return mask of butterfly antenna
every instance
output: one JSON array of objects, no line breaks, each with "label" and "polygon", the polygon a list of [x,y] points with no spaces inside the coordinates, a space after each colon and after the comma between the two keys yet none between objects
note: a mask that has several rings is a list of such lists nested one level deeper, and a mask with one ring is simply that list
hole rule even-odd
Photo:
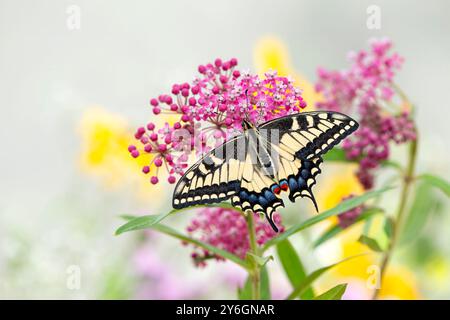
[{"label": "butterfly antenna", "polygon": [[250,102],[248,94],[248,89],[246,89],[245,92],[247,104],[247,108],[245,110],[245,117],[247,121],[250,121],[248,113],[248,110],[250,106]]}]

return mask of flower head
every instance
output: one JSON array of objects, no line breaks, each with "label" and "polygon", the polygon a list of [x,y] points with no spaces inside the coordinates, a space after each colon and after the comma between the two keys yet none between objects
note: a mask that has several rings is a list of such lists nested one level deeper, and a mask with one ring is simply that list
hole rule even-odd
[{"label": "flower head", "polygon": [[306,107],[306,103],[302,97],[302,91],[294,86],[290,78],[280,76],[274,71],[267,72],[263,77],[240,71],[236,68],[238,62],[235,58],[228,60],[217,59],[212,63],[198,66],[199,75],[191,82],[173,84],[171,94],[163,94],[149,100],[154,115],[169,114],[175,115],[178,120],[171,124],[167,123],[161,128],[157,128],[153,121],[137,129],[134,136],[138,143],[128,147],[129,154],[135,158],[145,157],[150,154],[149,161],[142,169],[143,173],[150,176],[149,180],[153,184],[159,183],[159,172],[162,167],[169,173],[168,182],[176,183],[176,177],[183,174],[188,162],[191,152],[194,148],[198,156],[222,143],[241,130],[242,120],[247,119],[256,124],[289,114],[297,112]]},{"label": "flower head", "polygon": [[[232,209],[216,208],[205,208],[200,210],[187,228],[188,233],[194,236],[198,236],[201,241],[234,254],[243,259],[244,259],[250,247],[248,230],[246,221],[242,214],[237,211]],[[255,216],[255,229],[257,244],[261,246],[266,242],[278,234],[263,220],[259,216]],[[214,258],[218,260],[223,260],[223,258],[207,251],[202,249],[197,248],[192,254],[193,262],[198,266],[206,266],[206,259]],[[280,232],[284,232],[284,228],[281,224],[281,216],[274,213],[274,221],[279,226]]]},{"label": "flower head", "polygon": [[408,110],[402,110],[395,112],[389,111],[395,101],[397,89],[393,81],[395,74],[403,64],[403,58],[395,53],[389,53],[393,43],[386,39],[371,41],[370,51],[360,50],[362,51],[350,55],[351,66],[348,70],[338,71],[329,71],[322,68],[318,70],[319,80],[315,88],[324,95],[325,100],[316,104],[318,108],[349,113],[354,112],[358,114],[360,119],[360,129],[351,137],[345,140],[343,146],[348,159],[359,160],[360,164],[357,174],[360,181],[367,190],[374,186],[374,171],[379,165],[381,161],[388,159],[390,153],[389,142],[402,143],[416,139],[415,127]]},{"label": "flower head", "polygon": [[[362,206],[358,206],[339,215],[338,216],[338,222],[341,228],[345,229],[354,223],[355,223],[356,219],[360,216],[364,209],[365,208],[361,205]],[[349,195],[351,196],[343,197],[342,201],[350,199],[354,197],[353,195]]]}]

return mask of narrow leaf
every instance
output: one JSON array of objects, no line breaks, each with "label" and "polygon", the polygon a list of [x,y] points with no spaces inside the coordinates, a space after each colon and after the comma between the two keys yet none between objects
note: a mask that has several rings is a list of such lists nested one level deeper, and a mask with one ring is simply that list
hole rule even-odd
[{"label": "narrow leaf", "polygon": [[376,252],[383,252],[383,250],[378,243],[377,240],[374,239],[365,235],[361,235],[359,239],[357,240],[361,243],[364,244],[370,248],[372,250]]},{"label": "narrow leaf", "polygon": [[423,174],[419,176],[418,175],[417,179],[420,179],[438,188],[443,192],[449,197],[450,197],[450,184],[445,180],[441,178],[434,175],[428,174]]},{"label": "narrow leaf", "polygon": [[[345,152],[342,148],[334,148],[329,151],[323,156],[323,160],[326,162],[338,162],[355,163],[359,163],[360,159],[356,159],[352,160],[348,159]],[[390,160],[385,160],[381,162],[381,165],[385,167],[390,167],[398,170],[402,170],[402,166],[398,163],[394,161]]]},{"label": "narrow leaf", "polygon": [[248,259],[253,262],[259,265],[260,266],[265,266],[269,260],[273,260],[273,256],[269,256],[265,257],[258,256],[252,253],[248,252],[247,255]]},{"label": "narrow leaf", "polygon": [[269,276],[266,266],[262,267],[260,276],[261,278],[261,290],[260,295],[262,300],[270,300],[271,298],[270,283]]},{"label": "narrow leaf", "polygon": [[361,256],[366,254],[360,254],[345,259],[341,261],[336,263],[316,270],[306,277],[293,291],[293,292],[285,299],[290,300],[294,299],[303,293],[307,288],[311,286],[313,282],[326,272],[336,266],[347,261]]},{"label": "narrow leaf", "polygon": [[265,243],[263,250],[266,250],[272,246],[286,239],[292,235],[296,233],[320,222],[332,216],[335,216],[342,213],[354,208],[364,203],[368,200],[377,196],[382,193],[387,191],[393,189],[392,187],[387,187],[375,191],[371,191],[355,197],[349,199],[342,202],[335,207],[311,218],[305,221],[295,225],[285,231],[274,238]]},{"label": "narrow leaf", "polygon": [[433,192],[433,189],[431,185],[427,183],[419,183],[415,189],[414,200],[404,221],[404,223],[400,233],[400,244],[407,244],[418,238],[428,219],[430,214],[434,212],[439,204],[439,200]]},{"label": "narrow leaf", "polygon": [[225,202],[217,204],[207,204],[188,207],[181,209],[174,209],[166,213],[157,215],[148,215],[135,217],[129,220],[131,216],[127,215],[121,216],[129,221],[117,229],[115,234],[117,235],[121,234],[125,232],[150,228],[154,225],[157,224],[170,215],[179,213],[188,210],[204,207],[218,207],[240,211],[234,207],[230,203]]},{"label": "narrow leaf", "polygon": [[394,222],[392,218],[390,217],[386,217],[383,229],[386,235],[390,240],[391,238],[393,233],[394,227]]},{"label": "narrow leaf", "polygon": [[341,300],[342,297],[345,292],[346,288],[347,288],[347,284],[340,284],[332,288],[318,296],[313,299],[315,300]]},{"label": "narrow leaf", "polygon": [[183,241],[189,243],[193,244],[201,248],[205,249],[214,254],[216,254],[237,264],[247,269],[248,267],[248,263],[237,256],[227,251],[218,248],[183,234],[167,226],[161,224],[158,224],[151,226],[151,229],[155,230],[178,239]]},{"label": "narrow leaf", "polygon": [[251,300],[252,298],[252,289],[250,277],[247,277],[247,278],[242,288],[238,288],[238,296],[239,300]]},{"label": "narrow leaf", "polygon": [[345,151],[341,148],[334,148],[330,150],[323,156],[323,159],[325,162],[330,161],[349,162],[349,161],[346,157]]},{"label": "narrow leaf", "polygon": [[[285,272],[293,288],[297,287],[304,279],[306,277],[306,273],[303,265],[300,259],[292,245],[288,239],[286,239],[277,244],[276,248],[278,256]],[[314,295],[312,288],[308,288],[300,297],[301,299],[308,300],[313,299]]]},{"label": "narrow leaf", "polygon": [[[336,236],[346,229],[342,229],[339,225],[334,225],[329,228],[314,242],[313,247],[315,248]],[[383,212],[381,208],[367,208],[366,210],[359,215],[356,219],[354,224],[358,223],[358,222],[366,220],[376,214],[382,213]]]}]

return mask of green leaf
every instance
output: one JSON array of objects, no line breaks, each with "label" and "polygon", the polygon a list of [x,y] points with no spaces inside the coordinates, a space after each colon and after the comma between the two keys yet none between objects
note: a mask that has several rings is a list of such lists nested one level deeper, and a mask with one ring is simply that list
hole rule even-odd
[{"label": "green leaf", "polygon": [[[334,225],[329,228],[313,243],[313,247],[315,248],[336,236],[346,229],[342,229],[339,225]],[[354,224],[358,223],[358,222],[366,220],[376,214],[382,213],[384,211],[380,208],[368,208],[360,214],[356,219]]]},{"label": "green leaf", "polygon": [[263,250],[266,250],[272,246],[286,239],[292,235],[296,233],[320,222],[332,216],[335,216],[342,213],[354,208],[364,203],[368,200],[377,196],[382,193],[387,191],[393,189],[392,187],[387,187],[375,191],[371,191],[355,197],[349,199],[342,202],[335,207],[311,218],[305,221],[295,225],[289,228],[284,232],[280,234],[276,237],[270,240],[263,245]]},{"label": "green leaf", "polygon": [[421,183],[416,185],[414,199],[407,216],[405,217],[403,226],[400,232],[400,238],[399,243],[402,245],[412,243],[416,239],[417,239],[425,225],[431,213],[434,212],[439,204],[439,200],[433,192],[433,189],[431,185],[427,183]]},{"label": "green leaf", "polygon": [[378,243],[377,240],[374,239],[365,235],[361,235],[358,240],[360,243],[364,244],[370,248],[372,250],[376,252],[383,252],[383,250]]},{"label": "green leaf", "polygon": [[129,220],[129,221],[117,229],[115,233],[117,235],[119,235],[126,232],[151,228],[152,226],[157,224],[170,215],[182,212],[183,211],[204,207],[219,207],[227,209],[233,209],[239,211],[239,210],[235,208],[229,203],[224,202],[217,204],[207,204],[188,207],[181,209],[174,209],[166,213],[158,215],[152,215],[140,216],[129,219],[133,216],[127,215],[122,215],[123,218]]},{"label": "green leaf", "polygon": [[241,300],[251,300],[252,298],[252,287],[250,279],[248,276],[242,288],[238,288],[238,299]]},{"label": "green leaf", "polygon": [[367,254],[364,253],[362,254],[356,255],[345,259],[341,261],[336,263],[316,270],[306,277],[293,291],[293,292],[285,299],[290,300],[294,299],[300,295],[311,286],[313,282],[326,272],[336,266],[347,261]]},{"label": "green leaf", "polygon": [[450,195],[450,184],[445,180],[441,178],[434,175],[428,174],[423,174],[419,176],[418,175],[417,179],[424,180],[423,181],[432,185],[438,188],[443,192],[449,197]]},{"label": "green leaf", "polygon": [[324,155],[323,154],[323,159],[325,162],[330,161],[349,162],[351,162],[346,157],[345,151],[341,148],[334,148],[330,150]]},{"label": "green leaf", "polygon": [[394,220],[390,217],[386,217],[383,229],[386,235],[390,240],[392,236],[393,235],[394,225]]},{"label": "green leaf", "polygon": [[[333,148],[324,155],[323,156],[323,160],[326,162],[338,162],[355,163],[359,163],[360,159],[356,159],[352,160],[348,159],[345,152],[342,148]],[[385,160],[381,162],[381,165],[385,167],[390,167],[398,170],[402,170],[402,166],[398,163],[394,161],[390,160]]]},{"label": "green leaf", "polygon": [[248,260],[260,266],[265,266],[269,260],[274,260],[272,256],[263,257],[255,255],[255,254],[248,252],[247,255]]},{"label": "green leaf", "polygon": [[[303,265],[300,259],[292,245],[289,240],[286,239],[277,244],[276,248],[278,256],[286,274],[293,288],[297,287],[304,279],[306,277],[306,273]],[[300,297],[301,299],[308,300],[313,299],[314,295],[312,288],[308,288]]]},{"label": "green leaf", "polygon": [[269,276],[266,266],[262,267],[260,276],[261,278],[261,293],[260,293],[262,301],[263,300],[270,300],[271,298],[270,283]]},{"label": "green leaf", "polygon": [[169,215],[174,213],[173,210],[169,212],[164,214],[156,215],[152,215],[140,216],[128,221],[128,222],[123,225],[116,230],[116,235],[119,235],[125,232],[149,228],[154,225],[159,223],[160,222]]},{"label": "green leaf", "polygon": [[161,224],[157,224],[150,227],[152,229],[173,237],[188,243],[190,243],[207,250],[212,253],[218,255],[235,263],[247,269],[248,267],[248,263],[237,256],[227,251],[218,248],[183,234],[167,226]]},{"label": "green leaf", "polygon": [[318,296],[313,299],[315,300],[341,300],[342,297],[345,292],[346,288],[347,288],[347,284],[340,284],[332,288]]}]

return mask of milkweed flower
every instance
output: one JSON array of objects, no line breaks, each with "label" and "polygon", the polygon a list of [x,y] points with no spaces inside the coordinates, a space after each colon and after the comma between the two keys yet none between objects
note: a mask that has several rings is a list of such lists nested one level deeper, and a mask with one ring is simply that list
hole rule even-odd
[{"label": "milkweed flower", "polygon": [[[364,209],[364,205],[360,205],[339,215],[338,216],[338,223],[340,227],[344,229],[355,223],[356,219],[361,215]],[[354,197],[354,195],[350,195],[341,199],[344,201],[350,199]]]},{"label": "milkweed flower", "polygon": [[343,146],[348,159],[359,160],[360,164],[357,174],[360,181],[367,190],[374,186],[374,170],[379,166],[380,162],[389,158],[390,152],[389,143],[394,142],[398,144],[416,139],[416,131],[409,110],[404,110],[397,112],[390,112],[389,110],[397,98],[395,85],[393,80],[396,73],[400,68],[404,59],[396,53],[389,53],[393,43],[386,39],[372,40],[369,51],[362,50],[357,53],[349,54],[351,65],[349,69],[341,71],[330,71],[323,68],[318,69],[318,75],[319,79],[316,85],[316,90],[324,95],[324,101],[317,103],[317,108],[348,113],[357,113],[359,117],[360,129],[351,137],[343,142]]},{"label": "milkweed flower", "polygon": [[[246,219],[237,211],[232,209],[218,208],[204,208],[199,211],[197,215],[190,223],[187,228],[188,233],[194,237],[198,237],[200,241],[207,243],[213,246],[224,250],[244,259],[250,248],[248,229]],[[261,246],[278,234],[262,219],[255,215],[255,232],[257,244]],[[208,251],[196,247],[191,256],[196,266],[206,266],[206,260],[213,258],[220,261],[225,259]],[[284,232],[284,228],[281,224],[281,216],[275,212],[274,217],[275,223],[280,226],[280,232]]]},{"label": "milkweed flower", "polygon": [[169,173],[168,182],[175,183],[178,177],[183,175],[193,148],[197,155],[207,152],[242,130],[241,124],[243,119],[247,117],[256,124],[286,115],[297,112],[306,107],[301,90],[293,85],[293,80],[287,77],[281,77],[274,71],[269,71],[262,77],[237,69],[238,60],[234,58],[228,60],[217,59],[212,63],[198,66],[198,76],[191,82],[178,83],[173,85],[170,93],[150,99],[150,106],[155,117],[165,114],[175,115],[176,121],[171,124],[167,123],[161,128],[157,127],[153,121],[136,129],[134,136],[138,143],[129,146],[128,151],[133,158],[141,158],[149,155],[151,160],[142,168],[142,172],[150,176],[149,181],[153,184],[159,183],[159,173],[162,168]]}]

